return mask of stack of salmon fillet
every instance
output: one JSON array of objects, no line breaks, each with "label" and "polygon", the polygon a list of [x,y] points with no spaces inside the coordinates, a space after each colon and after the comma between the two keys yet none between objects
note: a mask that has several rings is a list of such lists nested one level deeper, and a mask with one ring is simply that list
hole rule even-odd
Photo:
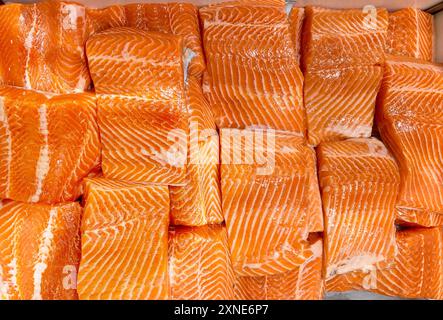
[{"label": "stack of salmon fillet", "polygon": [[392,13],[380,8],[337,10],[315,7],[290,7],[282,0],[236,0],[199,8],[187,3],[117,5],[95,10],[69,1],[47,0],[33,4],[7,4],[0,7],[0,86],[0,299],[36,299],[317,300],[329,292],[364,291],[405,298],[443,299],[443,65],[433,63],[433,17],[413,7]]}]

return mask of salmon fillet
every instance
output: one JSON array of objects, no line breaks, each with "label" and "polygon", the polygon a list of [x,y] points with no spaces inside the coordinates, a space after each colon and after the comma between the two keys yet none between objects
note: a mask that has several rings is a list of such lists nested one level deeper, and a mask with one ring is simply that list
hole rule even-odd
[{"label": "salmon fillet", "polygon": [[387,52],[392,55],[405,56],[428,61],[432,61],[433,57],[433,41],[434,35],[433,16],[430,14],[415,8],[406,8],[389,14],[389,24],[388,35]]},{"label": "salmon fillet", "polygon": [[170,231],[169,244],[169,268],[171,291],[171,298],[175,300],[230,300],[234,299],[234,294],[233,290],[234,282],[234,275],[231,263],[226,231],[225,227],[220,225],[213,225],[196,228],[184,227],[175,227]]},{"label": "salmon fillet", "polygon": [[443,133],[443,66],[411,58],[394,57],[390,56],[386,62],[384,78],[380,94],[376,113],[379,130],[383,139],[391,149],[399,164],[401,177],[401,185],[397,205],[399,211],[398,218],[400,223],[420,225],[429,227],[443,225],[443,149],[442,141]]},{"label": "salmon fillet", "polygon": [[203,95],[199,81],[194,77],[190,77],[186,91],[187,105],[189,113],[189,127],[187,169],[185,186],[170,186],[171,210],[171,223],[175,225],[199,226],[224,222],[221,207],[220,189],[219,180],[219,139],[211,110],[209,105]]},{"label": "salmon fillet", "polygon": [[393,262],[395,255],[395,203],[399,186],[399,174],[397,164],[384,145],[374,138],[369,139],[352,139],[344,141],[321,144],[318,149],[319,167],[319,176],[325,219],[325,249],[326,279],[357,270],[373,270],[376,266],[387,267]]},{"label": "salmon fillet", "polygon": [[80,299],[107,300],[150,300],[167,299],[169,295],[168,266],[168,243],[169,199],[168,188],[164,186],[145,185],[115,181],[102,178],[95,178],[86,180],[85,204],[81,230],[82,248],[82,255],[78,279],[78,292]]},{"label": "salmon fillet", "polygon": [[234,269],[239,276],[260,276],[277,274],[292,270],[304,261],[306,252],[302,246],[307,240],[310,229],[314,210],[309,204],[308,200],[312,195],[312,189],[310,185],[314,170],[311,166],[312,162],[312,149],[306,146],[303,137],[287,133],[268,130],[251,130],[221,129],[221,174],[222,206],[227,228]]},{"label": "salmon fillet", "polygon": [[336,69],[327,69],[315,71],[309,71],[305,73],[305,103],[308,125],[309,144],[316,146],[322,142],[336,141],[351,138],[367,138],[371,136],[373,124],[375,106],[377,94],[380,87],[384,71],[378,66],[355,66],[355,67]]},{"label": "salmon fillet", "polygon": [[354,290],[366,290],[380,294],[411,299],[443,299],[443,230],[438,228],[425,229],[423,228],[407,229],[398,232],[396,241],[398,249],[394,265],[390,268],[384,270],[376,269],[365,272],[356,272],[339,276],[327,282],[327,290],[331,292],[340,292]]},{"label": "salmon fillet", "polygon": [[322,142],[342,140],[349,138],[367,138],[371,136],[373,125],[374,112],[376,97],[381,84],[382,72],[380,65],[384,62],[388,23],[388,15],[386,9],[362,10],[332,10],[314,7],[306,7],[303,31],[303,57],[302,64],[305,75],[304,97],[307,117],[308,139],[311,145],[316,146]]},{"label": "salmon fillet", "polygon": [[298,63],[299,62],[300,64],[301,58],[302,36],[304,17],[305,19],[305,13],[304,8],[293,7],[290,12],[289,17],[290,28],[292,40],[295,47],[295,51]]},{"label": "salmon fillet", "polygon": [[203,90],[214,111],[217,127],[222,128],[234,128],[241,129],[252,127],[269,128],[288,131],[301,134],[305,134],[305,119],[303,105],[303,76],[299,68],[294,46],[292,42],[290,29],[284,1],[272,1],[258,4],[251,1],[237,1],[200,8],[200,16],[202,24],[203,40],[207,69],[203,79]]},{"label": "salmon fillet", "polygon": [[305,20],[303,32],[303,58],[302,63],[304,71],[344,68],[342,67],[373,66],[383,63],[387,38],[388,22],[388,13],[386,9],[366,10],[353,9],[349,10],[333,10],[309,6],[305,8]]},{"label": "salmon fillet", "polygon": [[12,87],[0,86],[0,198],[6,198],[26,202],[38,202],[53,203],[76,200],[82,193],[82,179],[98,169],[100,159],[100,145],[96,120],[96,101],[94,95],[86,93],[48,96],[29,90],[25,90]]},{"label": "salmon fillet", "polygon": [[186,174],[185,166],[187,149],[188,115],[184,91],[184,74],[182,58],[183,50],[181,38],[177,36],[126,28],[113,28],[94,35],[88,40],[86,49],[91,73],[97,94],[98,114],[98,122],[101,134],[102,150],[102,167],[105,177],[114,179],[141,182],[169,184],[183,184]]},{"label": "salmon fillet", "polygon": [[49,1],[44,1],[33,4],[11,4],[0,6],[0,51],[4,53],[0,63],[0,83],[36,90],[57,93],[71,93],[85,90],[89,87],[90,81],[86,60],[83,48],[87,38],[87,26],[84,6],[71,2]]},{"label": "salmon fillet", "polygon": [[267,276],[255,277],[237,277],[235,285],[235,290],[236,298],[242,300],[321,300],[323,296],[322,261],[322,239],[317,237],[310,245],[309,250],[312,251],[312,255],[304,261],[301,265],[294,269],[285,273]]},{"label": "salmon fillet", "polygon": [[126,12],[127,26],[149,31],[153,31],[176,35],[183,37],[183,44],[186,56],[185,59],[189,65],[188,69],[189,75],[200,78],[205,68],[205,63],[201,44],[200,31],[198,16],[198,10],[196,6],[190,3],[141,3],[137,4],[131,4],[123,6]]},{"label": "salmon fillet", "polygon": [[73,300],[77,299],[76,284],[76,276],[80,255],[80,243],[79,232],[81,213],[82,209],[78,203],[68,203],[55,205],[29,204],[11,201],[0,201],[0,299],[13,300],[31,300]]}]

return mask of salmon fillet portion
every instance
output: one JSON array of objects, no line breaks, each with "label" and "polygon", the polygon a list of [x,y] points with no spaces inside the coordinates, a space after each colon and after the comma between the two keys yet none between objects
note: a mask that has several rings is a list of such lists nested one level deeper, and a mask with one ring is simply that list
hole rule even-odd
[{"label": "salmon fillet portion", "polygon": [[221,173],[222,209],[226,222],[234,270],[240,276],[260,276],[277,274],[292,270],[304,261],[306,252],[303,248],[311,228],[314,224],[311,212],[317,212],[309,205],[312,194],[311,184],[314,168],[312,168],[312,150],[304,142],[303,137],[287,133],[268,130],[249,130],[221,129]]},{"label": "salmon fillet portion", "polygon": [[240,300],[322,300],[324,289],[322,275],[322,254],[323,246],[321,238],[316,237],[310,242],[308,250],[312,251],[312,255],[308,258],[299,266],[293,270],[280,274],[257,277],[237,277],[235,285],[235,290],[236,298]]},{"label": "salmon fillet portion", "polygon": [[416,8],[406,8],[389,14],[389,26],[388,33],[387,52],[392,55],[405,56],[428,61],[432,61],[433,57],[434,23],[432,15]]},{"label": "salmon fillet portion", "polygon": [[29,204],[12,201],[0,201],[0,298],[8,300],[73,300],[77,299],[76,282],[76,277],[80,256],[80,242],[79,233],[81,214],[82,210],[79,204],[75,202],[55,205]]},{"label": "salmon fillet portion", "polygon": [[332,10],[315,7],[306,7],[303,31],[303,47],[302,64],[305,76],[304,99],[307,118],[308,138],[310,144],[316,146],[322,142],[336,141],[351,138],[370,138],[372,131],[376,97],[381,84],[383,70],[380,66],[384,62],[388,23],[388,15],[386,9],[348,10]]},{"label": "salmon fillet portion", "polygon": [[269,128],[305,134],[305,124],[303,104],[303,76],[299,68],[294,46],[292,42],[290,29],[284,1],[274,1],[267,3],[258,3],[251,1],[236,1],[200,8],[200,16],[202,23],[203,41],[207,67],[203,80],[204,92],[215,113],[216,123],[219,128],[234,128],[241,129],[252,127]]},{"label": "salmon fillet portion", "polygon": [[36,90],[57,93],[72,93],[86,90],[90,84],[90,79],[84,51],[84,47],[88,34],[87,20],[84,6],[72,2],[56,1],[44,1],[33,4],[8,4],[0,7],[0,51],[4,53],[0,63],[0,83]]},{"label": "salmon fillet portion", "polygon": [[225,227],[221,225],[213,225],[209,226],[197,227],[192,228],[188,227],[175,227],[171,229],[169,239],[169,270],[171,290],[171,298],[175,300],[230,300],[234,299],[234,274],[231,263],[227,236]]},{"label": "salmon fillet portion", "polygon": [[384,145],[374,138],[369,139],[352,139],[344,141],[321,144],[318,149],[319,167],[319,177],[322,194],[323,208],[325,219],[325,251],[326,279],[357,270],[373,270],[376,266],[387,267],[393,262],[395,255],[395,203],[399,187],[399,174],[397,164]]},{"label": "salmon fillet portion", "polygon": [[219,138],[214,121],[212,112],[208,103],[203,95],[199,81],[196,77],[191,77],[188,82],[186,93],[186,97],[189,114],[189,127],[188,148],[186,177],[184,186],[170,186],[171,210],[171,223],[175,225],[196,226],[219,223],[224,221],[221,208],[219,166]]},{"label": "salmon fillet portion", "polygon": [[139,3],[137,4],[129,4],[124,6],[127,21],[126,26],[149,31],[153,31],[171,34],[183,37],[183,44],[185,52],[185,59],[189,65],[188,66],[189,75],[200,78],[205,68],[205,64],[201,42],[198,15],[198,10],[196,6],[190,3]]},{"label": "salmon fillet portion", "polygon": [[443,147],[442,143],[443,131],[443,66],[411,58],[391,57],[386,62],[384,78],[378,101],[376,116],[379,130],[383,139],[391,149],[399,164],[401,177],[401,185],[397,205],[399,212],[398,219],[400,223],[428,226],[440,226],[443,222]]},{"label": "salmon fillet portion", "polygon": [[354,290],[365,290],[380,294],[411,299],[443,299],[443,230],[440,228],[432,228],[428,229],[420,228],[415,229],[407,229],[397,232],[396,240],[398,251],[396,257],[395,262],[391,268],[382,270],[378,269],[370,270],[366,272],[356,272],[339,276],[327,282],[327,290],[331,292],[340,292]]},{"label": "salmon fillet portion", "polygon": [[183,184],[186,174],[186,159],[188,123],[188,115],[184,91],[183,48],[181,38],[177,36],[126,28],[109,29],[94,35],[87,42],[87,52],[91,74],[96,88],[98,108],[98,121],[101,134],[102,150],[102,165],[104,176],[108,178],[130,181],[169,184]]},{"label": "salmon fillet portion", "polygon": [[309,6],[305,8],[305,23],[303,31],[303,58],[302,63],[304,71],[315,70],[333,69],[356,66],[371,66],[383,63],[387,39],[388,21],[388,13],[386,9],[376,9],[360,10],[356,9],[346,10],[333,10],[322,8]]},{"label": "salmon fillet portion", "polygon": [[377,93],[381,85],[383,74],[382,68],[378,66],[358,66],[349,68],[333,69],[326,69],[315,71],[309,71],[305,73],[305,107],[307,116],[309,143],[315,147],[322,142],[336,141],[351,138],[370,138],[372,131]]},{"label": "salmon fillet portion", "polygon": [[80,299],[107,300],[150,300],[167,299],[169,295],[168,266],[168,243],[169,199],[168,188],[164,186],[144,185],[110,180],[102,178],[95,178],[86,180],[85,204],[81,230],[82,248],[82,255],[78,278],[78,292]]},{"label": "salmon fillet portion", "polygon": [[26,202],[36,202],[55,203],[74,200],[82,194],[82,179],[98,169],[100,159],[100,145],[98,133],[95,96],[87,93],[46,96],[35,91],[19,89],[14,87],[0,86],[0,198],[16,200]]}]

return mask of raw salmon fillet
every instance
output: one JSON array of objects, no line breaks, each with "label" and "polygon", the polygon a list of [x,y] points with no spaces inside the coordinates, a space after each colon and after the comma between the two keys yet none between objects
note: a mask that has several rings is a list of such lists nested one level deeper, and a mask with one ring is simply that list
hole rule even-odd
[{"label": "raw salmon fillet", "polygon": [[169,196],[167,186],[145,185],[115,181],[102,178],[95,178],[86,180],[85,204],[81,230],[82,246],[82,255],[78,279],[78,292],[80,299],[107,300],[148,300],[167,299],[169,295],[168,266],[168,234],[169,212]]},{"label": "raw salmon fillet", "polygon": [[386,63],[383,83],[377,108],[377,121],[380,133],[383,139],[391,149],[399,164],[401,177],[401,185],[397,205],[399,213],[398,218],[399,222],[403,223],[427,226],[439,226],[443,224],[443,66],[411,58],[389,57]]},{"label": "raw salmon fillet", "polygon": [[219,180],[219,139],[210,106],[203,96],[199,80],[191,76],[188,82],[186,93],[186,98],[189,115],[189,128],[187,168],[185,186],[170,186],[171,210],[171,223],[175,225],[198,226],[223,222],[223,217],[221,207],[220,189]]},{"label": "raw salmon fillet", "polygon": [[385,295],[413,299],[421,298],[430,299],[443,299],[443,230],[438,228],[425,229],[419,228],[415,229],[406,229],[398,232],[396,241],[398,249],[394,265],[391,268],[383,270],[376,269],[365,272],[356,272],[339,276],[327,282],[327,290],[330,291],[340,292],[354,290],[365,290]]},{"label": "raw salmon fillet", "polygon": [[349,138],[367,138],[371,136],[373,126],[374,110],[377,93],[380,87],[382,76],[382,69],[380,65],[384,61],[388,22],[388,15],[386,9],[362,10],[332,10],[308,6],[305,10],[305,18],[303,30],[303,59],[302,63],[305,74],[304,98],[307,117],[308,137],[310,145],[316,146],[322,142],[342,140]]},{"label": "raw salmon fillet", "polygon": [[169,242],[169,269],[171,292],[171,298],[175,300],[230,300],[234,299],[234,274],[231,263],[226,230],[224,226],[217,225],[194,228],[186,227],[175,227],[170,231]]},{"label": "raw salmon fillet", "polygon": [[334,69],[326,69],[315,71],[309,71],[305,73],[305,104],[308,126],[309,143],[315,147],[322,142],[342,140],[348,138],[367,138],[371,136],[373,125],[374,113],[377,94],[380,87],[383,75],[383,69],[379,66],[357,66],[348,68]]},{"label": "raw salmon fillet", "polygon": [[397,164],[384,145],[374,138],[369,139],[352,139],[344,141],[321,144],[318,149],[319,167],[319,177],[322,194],[323,208],[325,219],[325,247],[326,279],[356,270],[370,270],[378,266],[388,266],[393,262],[395,255],[395,203],[398,192],[399,182],[399,174]]},{"label": "raw salmon fillet", "polygon": [[302,35],[303,25],[305,14],[304,8],[293,7],[290,12],[289,17],[290,29],[293,43],[295,46],[295,51],[297,59],[297,60],[300,64],[301,55],[302,39]]},{"label": "raw salmon fillet", "polygon": [[430,14],[415,8],[406,8],[389,14],[389,24],[388,35],[387,52],[390,54],[400,56],[405,56],[423,60],[432,61],[433,57],[433,44],[434,32],[433,34],[434,25],[433,16]]},{"label": "raw salmon fillet", "polygon": [[387,38],[388,22],[388,13],[386,9],[362,10],[358,9],[344,10],[333,10],[309,6],[305,8],[305,19],[303,31],[303,52],[302,63],[304,71],[313,70],[335,69],[339,68],[362,66],[373,66],[383,63]]},{"label": "raw salmon fillet", "polygon": [[277,274],[293,270],[304,261],[306,251],[303,247],[307,240],[312,224],[311,212],[317,212],[311,206],[312,188],[310,184],[313,176],[312,159],[312,150],[304,142],[303,137],[283,132],[268,130],[251,130],[221,129],[221,171],[222,209],[226,222],[234,270],[240,276],[261,276]]},{"label": "raw salmon fillet", "polygon": [[0,62],[0,83],[36,90],[57,93],[69,93],[83,91],[89,87],[90,81],[84,50],[84,45],[87,38],[87,26],[84,6],[71,2],[49,1],[44,1],[33,4],[11,4],[0,6],[0,51],[4,53]]},{"label": "raw salmon fillet", "polygon": [[284,1],[274,1],[262,3],[251,1],[238,1],[205,7],[200,10],[203,32],[203,41],[207,65],[207,71],[204,76],[203,83],[204,92],[215,113],[216,123],[219,128],[234,128],[241,129],[252,127],[269,128],[288,131],[301,134],[305,134],[305,120],[303,104],[303,76],[298,65],[295,48],[292,42],[290,29]]},{"label": "raw salmon fillet", "polygon": [[184,72],[182,59],[183,49],[181,38],[177,36],[126,28],[109,29],[94,35],[88,40],[86,49],[91,73],[97,94],[98,114],[98,122],[101,134],[102,150],[102,167],[105,177],[114,179],[130,181],[169,184],[183,184],[186,174],[185,166],[187,149],[188,115],[184,90]]},{"label": "raw salmon fillet", "polygon": [[96,120],[96,100],[94,95],[86,93],[48,96],[29,90],[25,90],[12,87],[0,86],[0,198],[16,200],[26,202],[38,202],[53,203],[76,200],[82,193],[82,179],[98,169],[100,159],[100,145]]},{"label": "raw salmon fillet", "polygon": [[323,296],[322,261],[322,239],[317,237],[311,244],[309,244],[312,255],[304,261],[301,265],[294,269],[285,273],[267,276],[255,277],[237,277],[235,288],[236,298],[240,300],[321,300]]},{"label": "raw salmon fillet", "polygon": [[176,35],[183,37],[183,44],[187,61],[189,61],[189,66],[188,70],[190,75],[200,78],[205,68],[205,63],[201,44],[200,31],[198,16],[198,10],[196,6],[190,3],[141,3],[137,4],[130,4],[124,6],[126,12],[127,26],[149,31],[153,31]]},{"label": "raw salmon fillet", "polygon": [[11,201],[0,201],[0,299],[13,300],[28,300],[33,299],[42,300],[72,300],[77,299],[76,284],[76,274],[80,257],[80,242],[79,233],[81,213],[82,209],[79,204],[75,202],[55,205],[29,204]]}]

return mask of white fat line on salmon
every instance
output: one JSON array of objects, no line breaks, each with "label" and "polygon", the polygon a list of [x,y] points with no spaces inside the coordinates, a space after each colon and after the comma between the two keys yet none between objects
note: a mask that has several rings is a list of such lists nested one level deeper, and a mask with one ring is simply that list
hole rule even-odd
[{"label": "white fat line on salmon", "polygon": [[4,103],[4,98],[0,96],[0,123],[2,123],[3,127],[5,130],[7,149],[7,165],[6,182],[5,180],[6,186],[5,195],[9,196],[10,180],[10,170],[12,159],[12,144],[11,133],[9,124],[8,119],[8,117]]},{"label": "white fat line on salmon", "polygon": [[415,17],[416,23],[416,43],[415,54],[415,58],[419,58],[420,56],[420,42],[419,21],[419,15],[418,10],[414,10]]},{"label": "white fat line on salmon", "polygon": [[41,292],[42,278],[43,274],[47,268],[47,263],[53,242],[54,235],[53,232],[57,218],[58,208],[53,208],[50,210],[48,223],[42,235],[41,241],[39,245],[38,258],[37,262],[34,267],[33,281],[34,287],[34,291],[33,295],[32,300],[42,300]]},{"label": "white fat line on salmon", "polygon": [[119,62],[127,64],[130,63],[136,63],[140,64],[144,67],[150,66],[159,67],[174,67],[179,66],[180,62],[178,59],[170,62],[164,62],[158,61],[154,59],[148,59],[145,57],[141,57],[133,56],[123,49],[121,53],[121,57],[112,56],[104,55],[95,55],[90,57],[90,61],[98,61],[102,60],[109,61]]},{"label": "white fat line on salmon", "polygon": [[406,92],[404,91],[411,92],[425,93],[436,94],[443,94],[443,89],[433,88],[426,89],[422,88],[419,88],[411,86],[395,86],[397,87],[392,87],[388,89],[392,92]]},{"label": "white fat line on salmon", "polygon": [[[400,60],[396,61],[392,60],[388,60],[387,64],[389,65],[387,66],[395,66],[406,67],[415,69],[433,71],[431,72],[440,73],[441,71],[441,66],[437,64],[427,63],[423,63],[411,61],[404,61]],[[398,72],[393,72],[396,73]]]},{"label": "white fat line on salmon", "polygon": [[98,98],[107,99],[118,99],[134,101],[149,102],[155,101],[156,102],[164,102],[170,104],[174,101],[179,101],[181,104],[181,98],[175,99],[164,97],[163,99],[161,98],[152,98],[134,95],[113,94],[96,94],[97,99]]},{"label": "white fat line on salmon", "polygon": [[275,32],[279,31],[275,29],[286,29],[287,31],[288,25],[287,23],[271,24],[246,23],[230,22],[222,21],[218,20],[212,21],[205,20],[204,25],[204,29],[206,29],[211,26],[219,26],[228,27],[232,26],[246,28],[252,28],[250,27],[257,28],[272,28]]},{"label": "white fat line on salmon", "polygon": [[45,146],[41,147],[39,157],[37,162],[36,171],[36,189],[35,194],[31,198],[31,202],[38,202],[40,198],[42,192],[43,182],[47,175],[49,170],[50,159],[49,156],[48,133],[47,108],[48,107],[44,104],[39,107],[38,112],[39,114],[40,132],[43,136]]},{"label": "white fat line on salmon", "polygon": [[[348,31],[345,32],[347,33],[340,33],[340,37],[346,38],[350,38],[358,36],[369,35],[375,35],[380,34],[382,35],[386,32],[382,29],[376,29],[378,30],[358,31],[354,32]],[[315,34],[311,36],[313,40],[320,40],[324,38],[324,35],[322,34]],[[351,69],[353,67],[347,67],[347,69]],[[321,72],[323,71],[319,71],[317,72]]]},{"label": "white fat line on salmon", "polygon": [[[32,46],[34,40],[34,36],[37,30],[36,31],[37,17],[37,5],[33,3],[33,20],[31,29],[28,34],[25,40],[24,45],[26,52],[25,76],[24,83],[24,87],[27,89],[31,89],[31,84],[29,74],[30,59]],[[20,23],[22,24],[24,23],[24,19],[21,15],[20,18]],[[22,29],[26,28],[24,27],[26,26],[22,25]]]}]

